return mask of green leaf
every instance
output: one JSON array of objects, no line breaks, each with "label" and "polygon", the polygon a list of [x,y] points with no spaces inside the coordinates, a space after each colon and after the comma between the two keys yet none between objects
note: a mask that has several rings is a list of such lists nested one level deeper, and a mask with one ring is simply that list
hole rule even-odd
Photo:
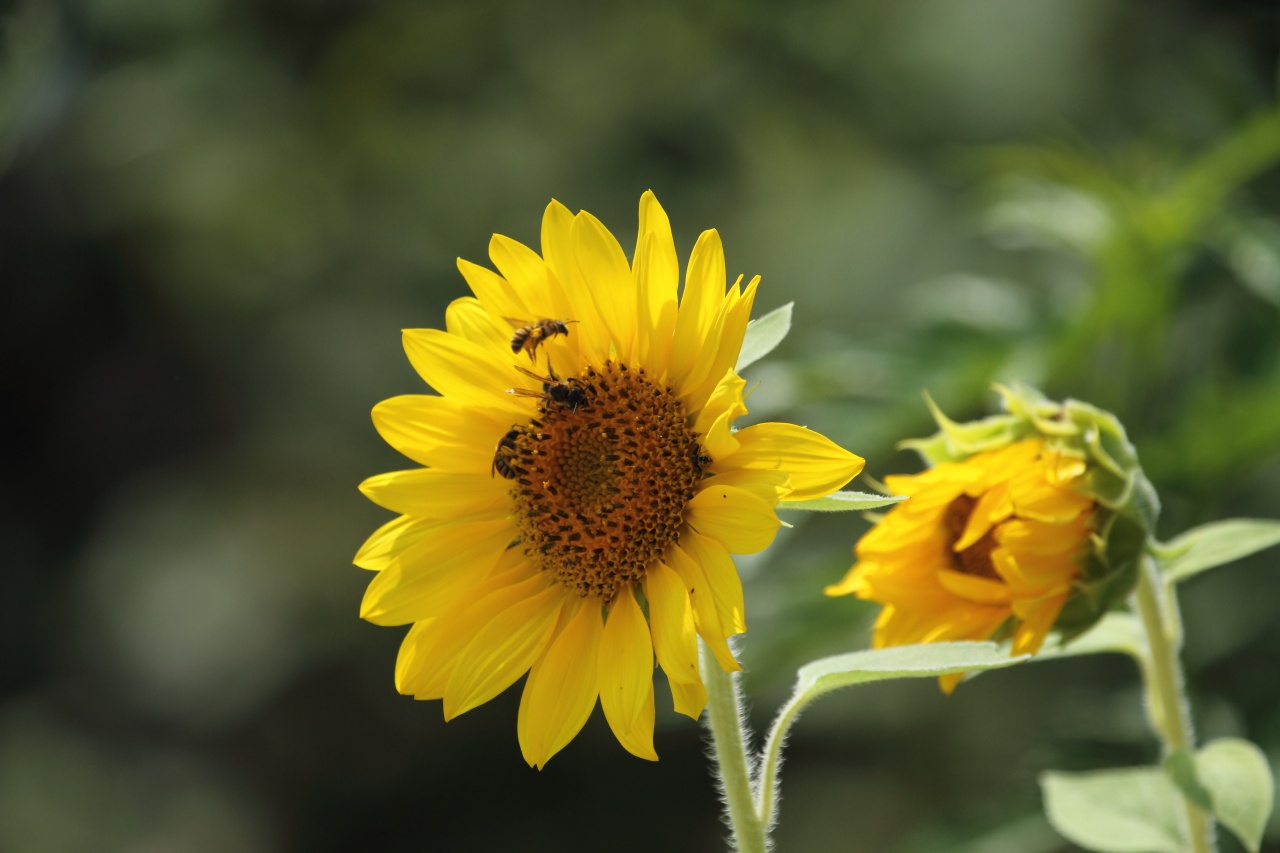
[{"label": "green leaf", "polygon": [[788,303],[759,318],[750,321],[746,329],[735,371],[740,372],[746,367],[768,354],[784,340],[790,329],[793,303]]},{"label": "green leaf", "polygon": [[962,642],[947,642],[934,644],[901,646],[856,652],[816,660],[798,670],[795,692],[780,710],[768,734],[760,766],[758,800],[762,815],[772,815],[781,747],[791,726],[805,707],[815,699],[841,688],[888,679],[929,677],[1005,667],[1025,661],[1029,656],[1013,657],[994,643]]},{"label": "green leaf", "polygon": [[1093,627],[1066,643],[1056,646],[1047,645],[1036,654],[1036,659],[1049,659],[1103,653],[1120,653],[1139,658],[1142,650],[1143,634],[1139,620],[1131,613],[1112,612],[1106,614]]},{"label": "green leaf", "polygon": [[810,663],[798,670],[796,694],[804,702],[843,687],[888,679],[928,677],[1006,667],[1027,660],[1029,656],[1010,657],[1008,651],[993,643],[963,641],[901,646],[855,652],[824,658]]},{"label": "green leaf", "polygon": [[1156,548],[1168,580],[1178,582],[1201,572],[1242,558],[1280,543],[1280,521],[1257,519],[1231,519],[1197,527]]},{"label": "green leaf", "polygon": [[1232,832],[1251,853],[1257,853],[1274,801],[1274,786],[1267,758],[1256,745],[1240,739],[1226,738],[1211,742],[1197,752],[1194,761],[1196,781],[1208,795],[1212,811],[1222,825]]},{"label": "green leaf", "polygon": [[1160,768],[1144,767],[1077,773],[1048,772],[1040,776],[1048,820],[1060,834],[1081,847],[1101,853],[1185,853],[1188,847],[1184,826],[1182,798],[1170,778]]},{"label": "green leaf", "polygon": [[906,496],[888,496],[871,493],[848,491],[837,491],[825,497],[802,501],[788,502],[784,500],[777,505],[779,510],[795,510],[825,512],[836,512],[869,510],[893,504],[907,499]]},{"label": "green leaf", "polygon": [[1211,794],[1201,783],[1194,755],[1184,750],[1178,750],[1166,756],[1161,764],[1166,773],[1187,798],[1203,809],[1212,810]]}]

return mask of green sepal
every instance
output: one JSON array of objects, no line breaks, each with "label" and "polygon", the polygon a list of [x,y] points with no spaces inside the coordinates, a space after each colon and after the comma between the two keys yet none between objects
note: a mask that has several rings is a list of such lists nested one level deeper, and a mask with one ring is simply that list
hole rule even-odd
[{"label": "green sepal", "polygon": [[901,440],[897,447],[916,451],[928,465],[933,466],[941,463],[962,461],[975,454],[1005,446],[1032,435],[1025,421],[1010,414],[1001,414],[966,423],[959,423],[948,418],[931,398],[926,391],[923,398],[939,428],[938,432],[928,438]]},{"label": "green sepal", "polygon": [[1076,581],[1054,625],[1061,636],[1061,643],[1066,644],[1093,628],[1103,617],[1114,611],[1119,602],[1124,601],[1135,585],[1137,579],[1138,561],[1132,561],[1120,566],[1101,578],[1089,581],[1083,580]]}]

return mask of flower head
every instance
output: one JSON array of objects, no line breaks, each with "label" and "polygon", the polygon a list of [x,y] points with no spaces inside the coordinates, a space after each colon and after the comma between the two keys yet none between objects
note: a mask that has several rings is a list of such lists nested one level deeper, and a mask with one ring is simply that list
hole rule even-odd
[{"label": "flower head", "polygon": [[[883,604],[872,640],[876,647],[955,640],[1011,639],[1012,654],[1035,653],[1055,627],[1068,639],[1088,628],[1131,588],[1137,559],[1156,512],[1153,495],[1117,422],[1109,415],[1074,401],[1051,403],[1029,389],[1001,389],[1009,413],[969,424],[956,424],[934,409],[941,428],[934,438],[903,443],[919,450],[932,467],[917,475],[886,477],[887,488],[910,499],[894,507],[855,547],[857,561],[842,581],[827,588],[827,595],[852,595]],[[944,690],[953,689],[960,675],[941,679]]]},{"label": "flower head", "polygon": [[727,288],[719,234],[704,231],[693,250],[678,300],[679,267],[669,221],[652,193],[644,193],[633,262],[597,218],[552,201],[543,218],[541,255],[509,238],[494,236],[489,253],[498,273],[459,259],[459,268],[474,293],[449,305],[445,330],[405,330],[408,360],[438,395],[400,396],[375,406],[373,421],[386,442],[423,467],[376,476],[360,484],[367,497],[400,515],[374,533],[357,554],[355,564],[378,572],[365,594],[360,615],[383,626],[411,624],[396,665],[396,688],[421,699],[442,699],[446,719],[485,703],[526,674],[516,729],[526,762],[540,767],[580,731],[599,697],[607,721],[625,749],[653,760],[654,658],[670,682],[676,711],[697,718],[706,700],[695,644],[700,636],[726,671],[739,669],[726,640],[746,630],[742,588],[731,556],[764,550],[775,536],[778,500],[805,500],[829,494],[861,470],[862,460],[816,433],[789,424],[763,423],[732,432],[731,421],[745,413],[743,382],[734,371],[759,279]]}]

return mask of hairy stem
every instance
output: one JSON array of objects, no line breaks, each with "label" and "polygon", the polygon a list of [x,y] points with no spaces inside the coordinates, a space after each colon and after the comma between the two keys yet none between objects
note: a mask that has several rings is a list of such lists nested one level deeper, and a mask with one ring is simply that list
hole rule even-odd
[{"label": "hairy stem", "polygon": [[[1138,584],[1134,592],[1134,601],[1143,625],[1147,646],[1142,668],[1152,724],[1162,742],[1166,754],[1174,752],[1191,752],[1194,748],[1194,733],[1179,655],[1182,640],[1180,618],[1174,593],[1163,581],[1154,562],[1145,557],[1140,567]],[[1193,853],[1210,853],[1216,849],[1212,825],[1204,810],[1183,795]]]},{"label": "hairy stem", "polygon": [[734,849],[739,853],[767,853],[768,844],[766,828],[755,808],[752,786],[752,760],[747,752],[747,741],[737,677],[723,670],[705,644],[700,643],[701,666],[708,694],[706,723],[711,733],[715,769],[723,794],[728,822],[732,830]]}]

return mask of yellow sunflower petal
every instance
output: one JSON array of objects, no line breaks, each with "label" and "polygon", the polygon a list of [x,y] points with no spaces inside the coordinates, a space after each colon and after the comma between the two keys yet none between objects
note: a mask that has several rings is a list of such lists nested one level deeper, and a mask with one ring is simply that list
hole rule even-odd
[{"label": "yellow sunflower petal", "polygon": [[688,504],[686,510],[686,521],[694,529],[719,541],[732,553],[751,554],[764,550],[773,541],[780,524],[772,506],[754,494],[731,486],[714,485],[714,478],[710,484],[701,489]]},{"label": "yellow sunflower petal", "polygon": [[698,719],[707,702],[707,691],[700,677],[698,681],[691,683],[684,683],[668,681],[673,698],[674,711],[694,719]]},{"label": "yellow sunflower petal", "polygon": [[723,248],[718,232],[709,229],[701,234],[691,253],[676,321],[672,351],[671,376],[681,382],[693,371],[699,360],[714,317],[726,293],[726,269]]},{"label": "yellow sunflower petal", "polygon": [[724,460],[733,456],[739,450],[739,441],[731,429],[731,421],[747,413],[742,394],[746,383],[730,369],[720,380],[708,401],[699,412],[694,424],[694,430],[699,436],[699,441],[713,460]]},{"label": "yellow sunflower petal", "polygon": [[688,531],[681,539],[681,547],[701,567],[710,587],[716,606],[721,625],[727,636],[746,632],[744,595],[741,580],[731,555],[721,543],[709,537],[701,535],[695,531]]},{"label": "yellow sunflower petal", "polygon": [[450,334],[457,335],[480,345],[488,349],[500,351],[509,346],[511,331],[505,324],[500,325],[479,300],[473,297],[461,297],[453,301],[446,310],[446,329]]},{"label": "yellow sunflower petal", "polygon": [[464,405],[483,406],[509,411],[518,417],[527,414],[525,406],[505,392],[511,385],[511,371],[495,353],[463,338],[435,329],[408,329],[403,331],[404,348],[412,365],[424,380],[443,395]]},{"label": "yellow sunflower petal", "polygon": [[494,318],[522,317],[531,312],[508,281],[492,271],[469,261],[459,258],[457,262],[457,266],[476,298]]},{"label": "yellow sunflower petal", "polygon": [[834,597],[860,593],[863,586],[857,563],[845,573],[839,582],[825,586],[823,591],[825,595]]},{"label": "yellow sunflower petal", "polygon": [[971,510],[967,524],[962,534],[953,546],[953,550],[958,552],[971,546],[979,541],[998,523],[1009,517],[1014,510],[1006,483],[998,483],[983,493]]},{"label": "yellow sunflower petal", "polygon": [[658,761],[658,756],[653,746],[653,739],[655,716],[655,700],[653,683],[650,677],[639,714],[628,729],[623,730],[610,726],[621,745],[631,754],[650,761]]},{"label": "yellow sunflower petal", "polygon": [[740,296],[735,297],[732,292],[726,298],[725,309],[713,331],[710,340],[714,347],[713,357],[707,362],[710,366],[700,385],[686,385],[683,390],[687,404],[692,411],[700,408],[710,396],[723,373],[733,368],[738,359],[760,278],[755,276]]},{"label": "yellow sunflower petal", "polygon": [[674,281],[671,285],[669,296],[664,293],[669,289],[655,268],[662,264],[660,240],[651,232],[644,235],[637,249],[634,270],[638,290],[639,322],[635,358],[646,366],[651,376],[658,379],[665,378],[669,370],[672,341],[678,309],[674,294]]},{"label": "yellow sunflower petal", "polygon": [[1015,555],[1006,548],[999,547],[990,552],[993,566],[1019,598],[1037,598],[1053,592],[1068,589],[1079,572],[1079,567],[1070,553],[1043,555],[1023,554]]},{"label": "yellow sunflower petal", "polygon": [[398,692],[405,694],[413,694],[421,667],[431,656],[423,641],[425,637],[429,637],[437,620],[428,619],[414,623],[401,643],[397,656],[395,670],[395,684]]},{"label": "yellow sunflower petal", "polygon": [[401,553],[370,582],[361,605],[360,617],[379,625],[400,625],[437,615],[485,577],[516,534],[515,525],[509,520],[450,523],[439,525],[413,546]]},{"label": "yellow sunflower petal", "polygon": [[676,299],[679,275],[677,255],[669,218],[652,192],[647,190],[641,197],[639,204],[639,220],[636,246],[640,247],[648,234],[653,234],[653,246],[649,274],[650,309],[654,315],[658,314],[662,304]]},{"label": "yellow sunflower petal", "polygon": [[1067,523],[1089,509],[1093,503],[1092,499],[1085,495],[1066,488],[1049,484],[1037,470],[1035,478],[1016,478],[1010,485],[1011,499],[1019,516],[1035,520],[1053,523]]},{"label": "yellow sunflower petal", "polygon": [[499,560],[491,574],[470,591],[466,599],[468,603],[437,618],[430,618],[415,622],[402,644],[396,667],[396,687],[399,692],[412,695],[418,699],[443,699],[444,691],[459,656],[473,636],[465,631],[466,625],[484,624],[484,618],[476,619],[474,613],[491,614],[510,595],[507,591],[541,575],[540,571],[517,549],[510,549]]},{"label": "yellow sunflower petal", "polygon": [[438,470],[453,472],[489,472],[497,440],[510,428],[510,416],[489,408],[465,407],[456,400],[430,395],[401,395],[381,402],[372,410],[372,420],[380,436],[396,450],[414,461]]},{"label": "yellow sunflower petal", "polygon": [[633,267],[638,288],[641,332],[638,341],[638,353],[646,362],[652,375],[659,376],[665,374],[669,363],[672,338],[677,315],[677,291],[679,279],[679,267],[669,219],[651,191],[646,191],[640,199],[638,232]]},{"label": "yellow sunflower petal", "polygon": [[995,535],[998,542],[1015,553],[1022,553],[1034,555],[1046,555],[1067,553],[1077,550],[1085,534],[1085,527],[1081,524],[1054,524],[1028,520],[1013,519],[1003,524],[997,530]]},{"label": "yellow sunflower petal", "polygon": [[676,544],[669,549],[668,558],[669,564],[683,582],[688,592],[694,615],[695,628],[725,671],[733,672],[741,669],[728,645],[728,637],[734,633],[730,627],[722,626],[713,591],[702,566]]},{"label": "yellow sunflower petal", "polygon": [[1064,594],[1028,601],[1015,602],[1014,611],[1022,621],[1015,632],[1012,648],[1012,654],[1033,654],[1039,650],[1057,618],[1068,596]]},{"label": "yellow sunflower petal", "polygon": [[631,269],[618,242],[602,223],[589,213],[582,211],[574,219],[572,234],[575,256],[582,279],[589,283],[590,293],[601,318],[611,335],[618,360],[627,363],[632,362],[637,326],[637,300],[635,282]]},{"label": "yellow sunflower petal", "polygon": [[697,662],[697,638],[689,595],[679,576],[665,564],[659,561],[649,566],[643,580],[643,588],[649,604],[649,620],[654,650],[658,661],[670,681],[688,683],[699,678]]},{"label": "yellow sunflower petal", "polygon": [[489,248],[490,259],[503,277],[509,282],[520,299],[536,316],[530,316],[528,320],[535,320],[543,316],[552,316],[551,293],[548,282],[550,270],[543,258],[531,249],[518,241],[495,233],[490,239]]},{"label": "yellow sunflower petal", "polygon": [[763,423],[744,428],[734,435],[741,447],[733,457],[724,461],[725,466],[782,470],[788,474],[792,491],[783,499],[790,501],[807,500],[825,496],[836,490],[860,473],[864,465],[862,458],[841,448],[821,434],[802,427],[784,423]]},{"label": "yellow sunflower petal", "polygon": [[517,731],[523,757],[529,765],[541,768],[581,730],[595,705],[598,691],[597,666],[602,627],[599,607],[593,601],[578,604],[578,610],[563,627],[540,659],[534,663],[522,694],[517,723]]},{"label": "yellow sunflower petal", "polygon": [[625,586],[615,598],[601,634],[597,677],[601,705],[607,721],[621,743],[634,754],[653,760],[658,759],[652,748],[653,716],[653,679],[654,651],[645,618],[630,588]]},{"label": "yellow sunflower petal", "polygon": [[454,630],[473,638],[460,655],[444,692],[444,717],[448,720],[492,699],[522,676],[546,647],[566,596],[565,591],[545,577],[535,577],[511,590],[484,613],[475,612],[476,620],[470,625],[455,624]]},{"label": "yellow sunflower petal", "polygon": [[544,212],[541,228],[541,255],[562,284],[568,285],[572,273],[576,273],[576,264],[573,253],[572,230],[574,217],[571,211],[557,200],[551,200]]},{"label": "yellow sunflower petal", "polygon": [[400,516],[378,528],[363,544],[353,559],[353,563],[359,567],[375,571],[380,571],[392,563],[401,553],[419,543],[437,527],[439,521],[418,519],[408,516]]},{"label": "yellow sunflower petal", "polygon": [[[706,334],[689,343],[687,351],[682,348],[682,342],[677,338],[673,345],[673,363],[672,378],[677,394],[685,400],[689,411],[698,411],[708,395],[700,395],[700,399],[694,400],[693,395],[714,376],[718,380],[736,361],[717,370],[717,357],[721,348],[721,339],[727,317],[742,298],[740,286],[742,279],[740,275],[737,282],[717,300],[713,313],[707,320],[708,328]],[[679,321],[677,321],[677,337],[679,332]]]},{"label": "yellow sunflower petal", "polygon": [[790,493],[789,479],[785,472],[773,470],[753,469],[732,469],[724,471],[717,470],[714,461],[710,469],[714,476],[712,483],[735,487],[749,492],[772,506],[776,506],[778,502]]},{"label": "yellow sunflower petal", "polygon": [[502,517],[510,513],[511,503],[507,483],[486,474],[462,473],[423,468],[379,474],[360,483],[360,491],[376,504],[395,512],[421,519],[437,520],[469,518],[477,516]]},{"label": "yellow sunflower petal", "polygon": [[558,319],[571,319],[576,321],[570,333],[576,340],[576,348],[583,363],[598,364],[610,356],[610,331],[603,321],[592,296],[593,284],[585,279],[577,261],[573,232],[575,217],[565,206],[553,200],[544,213],[541,236],[543,257],[564,295],[566,316]]},{"label": "yellow sunflower petal", "polygon": [[948,570],[937,572],[937,579],[945,589],[966,600],[982,604],[1007,604],[1010,600],[1010,589],[1003,583],[981,577]]}]

